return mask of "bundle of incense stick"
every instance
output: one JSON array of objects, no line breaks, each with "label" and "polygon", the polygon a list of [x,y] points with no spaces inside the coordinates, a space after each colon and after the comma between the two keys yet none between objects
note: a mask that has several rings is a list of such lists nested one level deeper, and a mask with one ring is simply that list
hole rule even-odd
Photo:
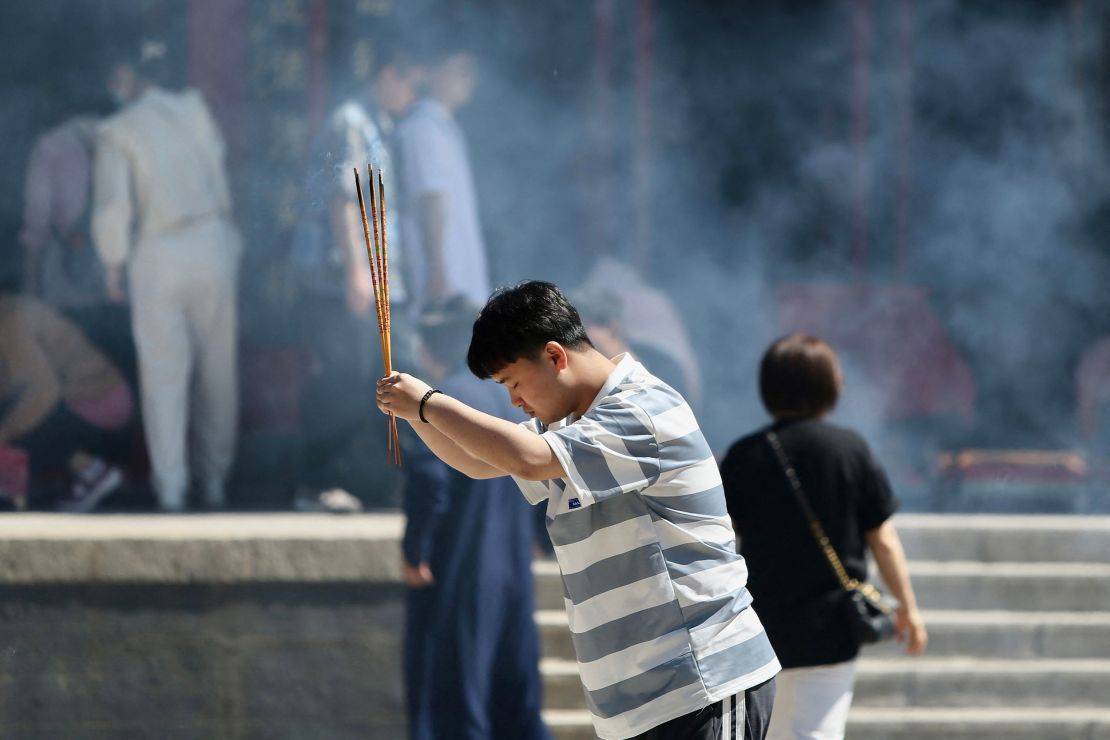
[{"label": "bundle of incense stick", "polygon": [[[368,165],[368,188],[370,196],[370,218],[368,219],[358,168],[354,168],[354,175],[371,273],[377,319],[382,347],[385,375],[392,375],[391,349],[388,246],[387,242],[385,193],[384,182],[381,169],[377,170],[377,195],[375,196],[373,165]],[[396,416],[389,413],[389,460],[396,465],[401,465],[401,457]],[[370,221],[374,224],[371,230]]]}]

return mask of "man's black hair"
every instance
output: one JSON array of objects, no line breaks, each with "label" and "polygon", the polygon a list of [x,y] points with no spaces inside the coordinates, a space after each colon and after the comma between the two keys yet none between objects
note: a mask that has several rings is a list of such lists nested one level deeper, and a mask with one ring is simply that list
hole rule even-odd
[{"label": "man's black hair", "polygon": [[513,286],[497,290],[490,298],[475,320],[467,360],[468,367],[475,376],[482,379],[488,378],[509,364],[523,358],[531,359],[550,341],[557,342],[567,349],[578,349],[592,346],[577,311],[558,287],[551,283],[540,281],[526,281]]}]

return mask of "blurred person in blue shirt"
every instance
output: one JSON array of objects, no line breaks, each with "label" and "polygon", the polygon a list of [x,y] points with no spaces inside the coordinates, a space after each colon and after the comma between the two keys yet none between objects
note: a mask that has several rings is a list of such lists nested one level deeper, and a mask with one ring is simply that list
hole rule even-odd
[{"label": "blurred person in blue shirt", "polygon": [[419,56],[425,67],[424,94],[401,123],[397,133],[403,193],[402,233],[409,248],[409,286],[417,305],[456,294],[465,295],[474,305],[483,305],[491,291],[486,249],[483,239],[474,181],[464,133],[455,118],[455,112],[471,101],[477,82],[477,65],[473,55],[456,40],[452,43],[425,47]]},{"label": "blurred person in blue shirt", "polygon": [[[404,506],[407,519],[403,541],[402,574],[408,590],[404,647],[405,676],[411,737],[417,740],[453,738],[519,740],[542,740],[550,737],[540,718],[541,690],[531,562],[533,539],[531,510],[508,477],[477,481],[452,469],[418,441],[405,459],[406,484]],[[468,372],[465,362],[471,326],[478,310],[465,297],[456,296],[429,304],[420,320],[421,354],[426,373],[448,394],[492,415],[515,420],[523,419],[496,385],[481,382]]]}]

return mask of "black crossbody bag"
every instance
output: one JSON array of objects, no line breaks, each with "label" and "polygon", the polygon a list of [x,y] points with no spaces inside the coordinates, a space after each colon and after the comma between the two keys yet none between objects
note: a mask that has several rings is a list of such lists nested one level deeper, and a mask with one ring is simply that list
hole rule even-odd
[{"label": "black crossbody bag", "polygon": [[823,529],[802,489],[800,481],[783,448],[775,431],[766,431],[766,437],[774,452],[813,535],[833,570],[843,589],[843,596],[838,602],[842,607],[855,640],[860,644],[876,643],[894,636],[894,608],[879,590],[872,584],[849,577]]}]

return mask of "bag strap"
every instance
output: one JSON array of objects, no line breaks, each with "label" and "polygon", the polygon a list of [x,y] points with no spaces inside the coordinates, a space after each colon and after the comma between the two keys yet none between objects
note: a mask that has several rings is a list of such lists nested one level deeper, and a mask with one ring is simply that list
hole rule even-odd
[{"label": "bag strap", "polygon": [[803,490],[799,479],[785,452],[777,435],[773,430],[768,430],[765,435],[776,456],[794,495],[809,525],[810,530],[833,570],[842,587],[847,591],[853,591],[860,587],[860,581],[850,578],[812,508]]}]

